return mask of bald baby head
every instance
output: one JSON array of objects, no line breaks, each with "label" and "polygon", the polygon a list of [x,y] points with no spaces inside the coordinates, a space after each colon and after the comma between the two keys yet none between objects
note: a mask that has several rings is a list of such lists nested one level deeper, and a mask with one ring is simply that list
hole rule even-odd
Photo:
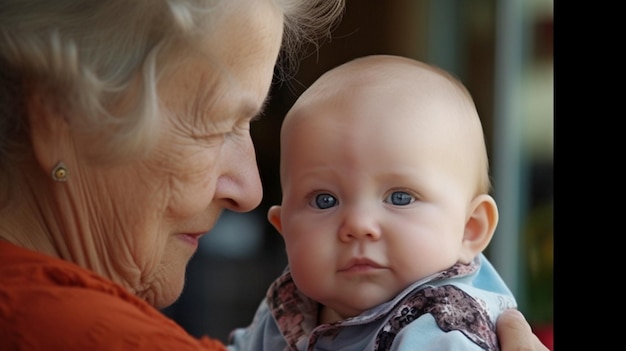
[{"label": "bald baby head", "polygon": [[[460,81],[442,69],[408,58],[386,55],[372,55],[352,60],[325,73],[298,99],[284,120],[281,135],[281,179],[284,175],[284,162],[290,158],[297,158],[299,153],[315,149],[315,137],[304,149],[294,148],[294,142],[323,128],[320,132],[335,135],[346,142],[342,149],[358,148],[358,142],[375,143],[385,147],[399,147],[422,151],[434,160],[445,159],[449,161],[445,166],[458,176],[470,181],[472,195],[490,192],[487,155],[481,122],[470,94]],[[396,138],[404,138],[402,146]]]}]

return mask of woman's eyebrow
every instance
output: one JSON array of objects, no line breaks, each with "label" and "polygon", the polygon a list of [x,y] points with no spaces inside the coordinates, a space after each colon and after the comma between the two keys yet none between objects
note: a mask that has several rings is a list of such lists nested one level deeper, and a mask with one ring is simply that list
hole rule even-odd
[{"label": "woman's eyebrow", "polygon": [[269,92],[259,107],[256,104],[249,100],[248,100],[242,105],[242,109],[243,115],[248,116],[252,116],[251,121],[257,121],[263,116],[271,98]]}]

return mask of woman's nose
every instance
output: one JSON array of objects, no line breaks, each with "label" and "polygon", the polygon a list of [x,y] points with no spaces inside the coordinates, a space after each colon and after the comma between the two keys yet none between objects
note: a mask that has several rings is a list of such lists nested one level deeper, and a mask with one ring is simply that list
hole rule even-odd
[{"label": "woman's nose", "polygon": [[226,202],[225,208],[235,212],[247,212],[252,210],[260,204],[262,197],[262,186],[256,161],[255,149],[251,138],[247,137],[246,141],[241,141],[238,143],[225,144],[221,160],[224,171],[218,179],[216,187],[216,197]]},{"label": "woman's nose", "polygon": [[344,212],[342,223],[339,229],[339,239],[344,242],[348,242],[352,240],[370,240],[375,241],[380,239],[381,235],[381,229],[374,213],[366,208],[362,207],[358,209],[350,209]]}]

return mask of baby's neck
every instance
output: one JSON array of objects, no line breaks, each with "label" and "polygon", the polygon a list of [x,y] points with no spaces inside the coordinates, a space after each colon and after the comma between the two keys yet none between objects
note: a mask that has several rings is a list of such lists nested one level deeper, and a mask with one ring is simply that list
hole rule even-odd
[{"label": "baby's neck", "polygon": [[338,312],[331,308],[323,305],[322,304],[319,313],[318,320],[319,324],[329,324],[345,319],[345,318],[341,316]]}]

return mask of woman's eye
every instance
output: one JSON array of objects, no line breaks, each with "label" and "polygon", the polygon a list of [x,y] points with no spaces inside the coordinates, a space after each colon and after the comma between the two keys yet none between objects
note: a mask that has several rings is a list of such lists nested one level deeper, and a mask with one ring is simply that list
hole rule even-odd
[{"label": "woman's eye", "polygon": [[410,204],[415,201],[414,197],[408,193],[403,191],[396,191],[392,193],[391,193],[385,201],[394,205],[402,206]]},{"label": "woman's eye", "polygon": [[327,193],[323,193],[315,195],[311,202],[311,205],[316,208],[321,209],[327,209],[333,207],[338,203],[337,199],[333,196]]}]

